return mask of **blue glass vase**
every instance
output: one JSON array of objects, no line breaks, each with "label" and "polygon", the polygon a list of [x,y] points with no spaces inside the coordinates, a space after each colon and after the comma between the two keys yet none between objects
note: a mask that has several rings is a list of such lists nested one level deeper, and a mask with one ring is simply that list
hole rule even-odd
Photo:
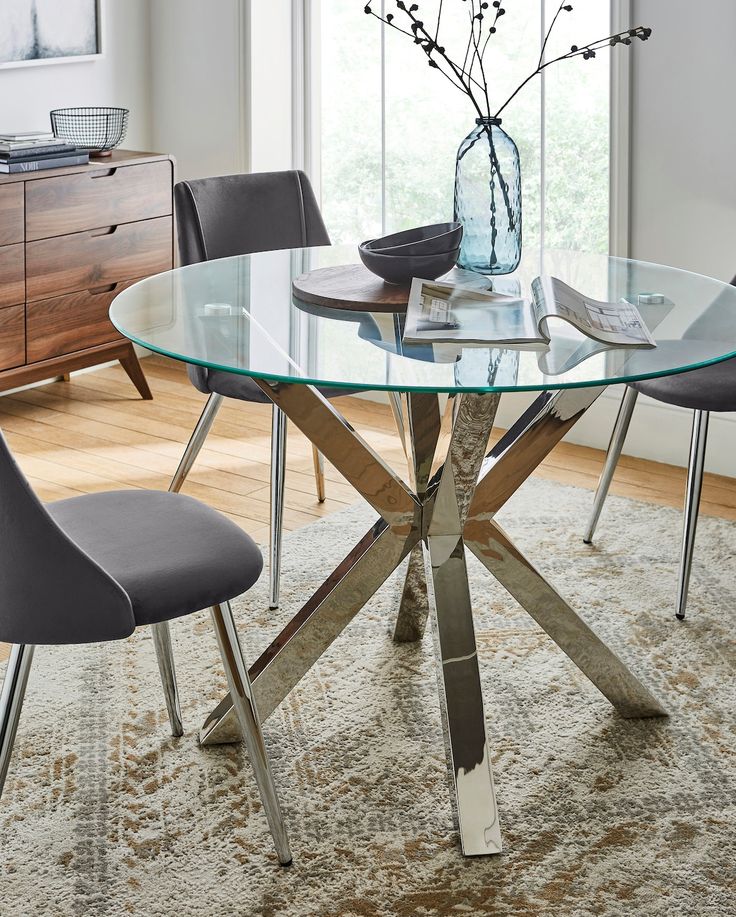
[{"label": "blue glass vase", "polygon": [[492,275],[511,273],[518,265],[521,257],[522,241],[521,182],[519,153],[516,144],[502,129],[500,119],[485,118],[476,120],[476,126],[461,144],[457,157],[455,187],[455,220],[463,223],[464,233],[458,266],[481,274]]}]

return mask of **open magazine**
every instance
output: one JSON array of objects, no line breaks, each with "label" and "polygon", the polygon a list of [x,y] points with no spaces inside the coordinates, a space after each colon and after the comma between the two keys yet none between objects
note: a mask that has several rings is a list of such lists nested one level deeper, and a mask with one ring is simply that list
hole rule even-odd
[{"label": "open magazine", "polygon": [[539,277],[532,282],[532,296],[530,300],[443,283],[415,279],[412,284],[403,339],[405,343],[437,344],[442,343],[515,345],[527,349],[546,349],[551,339],[548,323],[550,319],[563,319],[587,336],[603,344],[616,347],[656,347],[655,342],[635,305],[627,302],[615,303],[600,302],[584,296],[558,279],[551,277]]}]

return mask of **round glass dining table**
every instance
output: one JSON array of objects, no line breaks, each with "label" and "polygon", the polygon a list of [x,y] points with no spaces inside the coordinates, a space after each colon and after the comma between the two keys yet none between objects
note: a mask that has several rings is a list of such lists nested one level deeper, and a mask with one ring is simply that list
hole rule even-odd
[{"label": "round glass dining table", "polygon": [[[395,625],[396,640],[421,640],[427,620],[432,619],[443,719],[460,841],[465,855],[499,853],[502,845],[480,681],[465,554],[470,551],[625,717],[664,716],[664,708],[639,679],[594,632],[514,544],[495,518],[500,509],[609,385],[689,371],[736,356],[736,288],[707,277],[659,265],[601,256],[559,252],[528,252],[515,274],[492,278],[455,271],[447,280],[527,297],[533,280],[542,274],[555,276],[594,300],[636,304],[657,345],[652,348],[611,348],[555,323],[550,346],[543,351],[486,345],[455,346],[402,343],[404,313],[340,309],[339,292],[333,289],[331,305],[311,305],[293,296],[292,279],[316,268],[354,263],[355,249],[327,248],[262,253],[198,264],[151,277],[124,290],[113,302],[109,317],[123,335],[151,351],[207,369],[249,376],[379,514],[371,527],[253,665],[250,673],[260,717],[267,718],[387,579],[408,558],[405,583]],[[375,452],[339,413],[339,400],[326,400],[322,388],[387,392],[408,459],[410,477],[406,481]],[[501,394],[518,391],[539,392],[532,404],[492,447],[488,445]],[[208,744],[238,739],[230,698],[226,696],[205,721],[200,740]]]}]

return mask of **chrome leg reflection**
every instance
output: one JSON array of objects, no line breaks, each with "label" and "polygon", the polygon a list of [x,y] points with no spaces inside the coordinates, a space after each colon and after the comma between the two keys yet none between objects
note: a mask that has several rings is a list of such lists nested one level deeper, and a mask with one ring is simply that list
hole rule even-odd
[{"label": "chrome leg reflection", "polygon": [[429,602],[426,571],[423,548],[421,544],[414,548],[410,556],[400,602],[399,611],[396,620],[393,636],[394,641],[398,643],[418,642],[424,635],[429,612]]},{"label": "chrome leg reflection", "polygon": [[314,446],[312,447],[313,455],[313,460],[316,488],[318,500],[319,503],[324,503],[326,499],[325,474],[324,469],[324,458],[319,450]]},{"label": "chrome leg reflection", "polygon": [[275,844],[279,860],[282,865],[290,865],[292,858],[285,826],[256,707],[231,608],[228,602],[212,607],[212,619],[234,707],[239,721],[249,757],[256,779],[264,809]]},{"label": "chrome leg reflection", "polygon": [[34,651],[34,645],[13,645],[7,667],[0,698],[0,798],[2,795],[16,736]]},{"label": "chrome leg reflection", "polygon": [[542,393],[492,448],[483,463],[471,515],[492,517],[531,475],[552,450],[606,389],[593,387]]},{"label": "chrome leg reflection", "polygon": [[449,769],[455,806],[455,812],[463,853],[468,856],[501,853],[502,842],[489,749],[486,733],[485,716],[463,542],[460,538],[449,557],[436,567],[431,559],[431,546],[428,552],[432,578],[430,592],[434,608],[433,629],[438,671],[438,685]]},{"label": "chrome leg reflection", "polygon": [[337,411],[333,404],[312,386],[290,383],[268,383],[263,380],[253,379],[269,397],[310,440],[370,505],[398,532],[403,531],[407,536],[416,523],[421,510],[420,502],[401,479]]},{"label": "chrome leg reflection", "polygon": [[279,607],[280,578],[285,488],[287,428],[287,417],[274,405],[272,412],[271,464],[270,473],[270,528],[269,605],[272,610]]},{"label": "chrome leg reflection", "polygon": [[223,401],[223,396],[214,393],[209,396],[204,409],[194,430],[169,487],[170,492],[179,492],[201,449],[212,426]]},{"label": "chrome leg reflection", "polygon": [[[410,478],[415,491],[420,499],[425,500],[442,426],[442,417],[438,395],[429,393],[409,393],[401,397],[392,392],[395,397],[392,403],[409,464]],[[395,642],[413,642],[423,639],[429,612],[425,564],[422,547],[418,546],[411,554],[394,631]]]},{"label": "chrome leg reflection", "polygon": [[591,544],[599,521],[600,517],[626,438],[635,406],[637,401],[638,393],[635,389],[627,386],[624,393],[612,433],[603,468],[595,494],[591,514],[583,539],[586,544]]},{"label": "chrome leg reflection", "polygon": [[183,734],[183,727],[170,632],[170,625],[168,621],[152,625],[151,631],[166,703],[171,729],[172,736],[180,738]]},{"label": "chrome leg reflection", "polygon": [[668,715],[663,707],[623,663],[578,616],[567,603],[521,553],[497,524],[479,520],[469,520],[466,530],[466,543],[484,565],[618,710],[625,717],[650,717]]},{"label": "chrome leg reflection", "polygon": [[709,412],[695,411],[694,416],[684,513],[682,550],[678,582],[678,588],[676,608],[676,616],[680,621],[685,619],[688,594],[703,479],[709,419]]},{"label": "chrome leg reflection", "polygon": [[404,407],[401,393],[394,391],[386,393],[400,440],[408,461],[411,465],[411,447],[409,439],[408,421],[404,413]]}]

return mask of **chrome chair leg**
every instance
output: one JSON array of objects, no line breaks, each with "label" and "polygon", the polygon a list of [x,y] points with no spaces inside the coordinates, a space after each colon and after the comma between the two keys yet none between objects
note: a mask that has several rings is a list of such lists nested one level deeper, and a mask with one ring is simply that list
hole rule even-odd
[{"label": "chrome chair leg", "polygon": [[212,608],[212,618],[233,703],[256,779],[264,809],[274,841],[280,863],[285,866],[290,865],[292,857],[278,797],[274,782],[244,658],[242,653],[230,603],[223,603]]},{"label": "chrome chair leg", "polygon": [[594,498],[593,507],[583,539],[586,544],[591,544],[622,450],[628,431],[631,419],[639,393],[628,385],[625,390],[613,430],[604,465]]},{"label": "chrome chair leg", "polygon": [[179,492],[200,451],[216,417],[224,396],[212,392],[207,401],[205,407],[195,428],[169,487],[170,492]]},{"label": "chrome chair leg", "polygon": [[272,412],[271,470],[270,493],[270,596],[269,605],[272,610],[279,607],[279,596],[284,503],[284,494],[286,463],[287,416],[274,404]]},{"label": "chrome chair leg", "polygon": [[35,646],[29,645],[13,645],[0,697],[0,798],[2,794],[13,749]]},{"label": "chrome chair leg", "polygon": [[[183,730],[169,626],[168,622],[152,626],[152,634],[170,722],[172,735],[177,738],[183,735]],[[207,401],[169,486],[169,492],[179,493],[209,433],[225,396],[212,392]]]},{"label": "chrome chair leg", "polygon": [[683,540],[678,585],[676,608],[676,616],[680,621],[685,619],[689,585],[703,479],[709,417],[709,411],[695,411],[694,415],[684,513]]},{"label": "chrome chair leg", "polygon": [[152,635],[170,723],[172,736],[180,738],[183,734],[183,727],[171,640],[169,621],[152,625]]},{"label": "chrome chair leg", "polygon": [[324,504],[326,497],[324,466],[324,457],[317,447],[312,446],[313,456],[314,470],[318,502]]}]

